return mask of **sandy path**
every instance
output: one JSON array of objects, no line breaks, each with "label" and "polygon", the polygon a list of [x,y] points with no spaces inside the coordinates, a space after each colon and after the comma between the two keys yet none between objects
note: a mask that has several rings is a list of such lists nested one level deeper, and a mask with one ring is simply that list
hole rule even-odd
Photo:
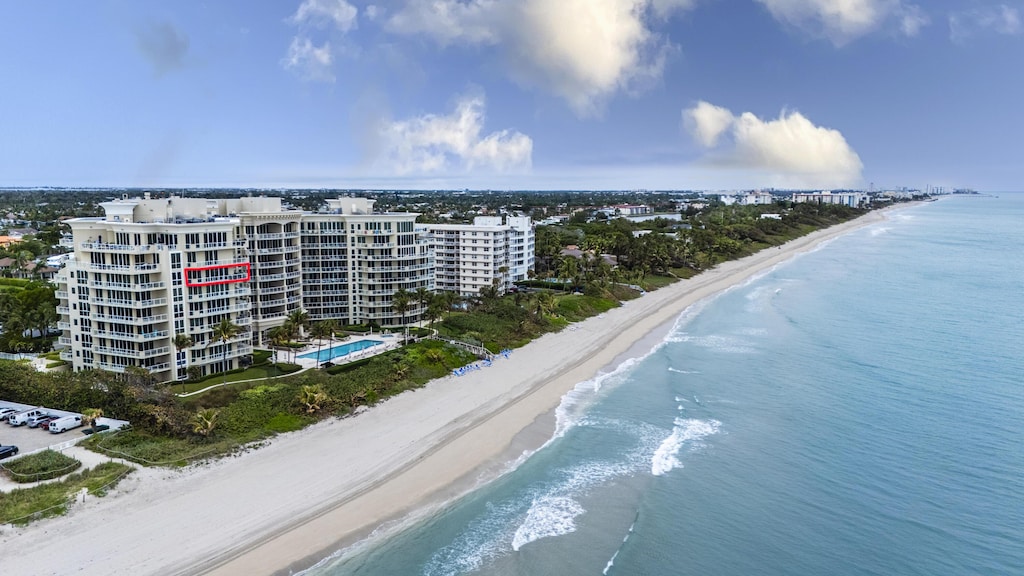
[{"label": "sandy path", "polygon": [[487,368],[459,377],[450,376],[430,383],[426,388],[400,395],[354,418],[328,421],[295,433],[280,436],[261,449],[183,471],[147,471],[128,480],[114,495],[89,501],[67,517],[39,522],[25,529],[3,528],[0,537],[4,573],[19,574],[266,574],[307,563],[338,546],[339,541],[366,533],[385,519],[396,517],[426,503],[449,499],[469,486],[459,478],[472,478],[507,453],[514,436],[557,406],[562,396],[579,382],[589,379],[644,336],[697,301],[721,291],[829,239],[885,218],[878,210],[859,219],[808,235],[777,249],[765,250],[657,291],[556,334],[547,334]]}]

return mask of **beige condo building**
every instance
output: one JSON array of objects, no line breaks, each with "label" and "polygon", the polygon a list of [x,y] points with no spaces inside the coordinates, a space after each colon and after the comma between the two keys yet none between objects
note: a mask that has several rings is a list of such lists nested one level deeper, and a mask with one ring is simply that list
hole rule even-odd
[{"label": "beige condo building", "polygon": [[[103,203],[104,217],[70,219],[75,254],[57,276],[62,354],[76,370],[97,368],[121,373],[133,366],[144,368],[162,382],[186,377],[189,366],[207,374],[240,367],[251,354],[253,345],[264,345],[269,330],[283,324],[290,313],[303,308],[313,321],[335,319],[340,325],[370,323],[394,327],[403,321],[393,309],[393,294],[401,288],[413,293],[418,288],[434,291],[434,258],[425,235],[415,228],[416,213],[374,213],[372,200],[357,198],[332,199],[317,213],[284,208],[279,197],[245,197],[237,199],[155,198],[147,196]],[[225,343],[215,337],[214,328],[225,320],[242,329]],[[187,334],[194,344],[183,351],[174,348],[176,334]],[[404,321],[413,322],[422,317],[423,311],[414,299]]]}]

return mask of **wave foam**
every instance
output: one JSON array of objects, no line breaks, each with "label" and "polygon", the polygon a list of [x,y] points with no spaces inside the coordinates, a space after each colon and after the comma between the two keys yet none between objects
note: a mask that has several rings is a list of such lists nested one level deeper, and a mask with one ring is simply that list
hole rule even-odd
[{"label": "wave foam", "polygon": [[581,505],[571,498],[564,497],[546,496],[533,501],[524,521],[515,532],[512,543],[512,549],[517,552],[522,546],[542,538],[558,536],[573,532],[576,528],[575,519],[585,512]]},{"label": "wave foam", "polygon": [[682,466],[677,456],[679,451],[686,442],[698,443],[702,438],[717,433],[721,423],[716,420],[681,419],[677,417],[672,433],[664,439],[653,455],[651,462],[651,473],[655,476],[661,476],[674,469]]}]

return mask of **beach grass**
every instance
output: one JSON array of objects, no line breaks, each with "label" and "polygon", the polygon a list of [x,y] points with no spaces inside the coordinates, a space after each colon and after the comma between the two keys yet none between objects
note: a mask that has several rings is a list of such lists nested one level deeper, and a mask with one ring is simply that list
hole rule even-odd
[{"label": "beach grass", "polygon": [[73,474],[61,481],[0,493],[0,524],[24,525],[38,519],[62,515],[67,512],[70,501],[84,488],[92,496],[102,496],[121,479],[133,469],[129,466],[114,462],[107,462],[85,471]]},{"label": "beach grass", "polygon": [[32,454],[28,454],[22,457],[0,465],[0,469],[13,481],[19,483],[25,483],[52,479],[72,472],[82,465],[80,461],[76,459],[52,450],[46,450]]}]

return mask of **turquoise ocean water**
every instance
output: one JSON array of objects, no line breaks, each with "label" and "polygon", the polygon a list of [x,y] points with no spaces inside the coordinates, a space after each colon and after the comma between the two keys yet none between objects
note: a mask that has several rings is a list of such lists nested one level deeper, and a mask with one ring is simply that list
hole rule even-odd
[{"label": "turquoise ocean water", "polygon": [[662,343],[569,394],[559,409],[559,436],[503,477],[466,496],[434,516],[310,571],[330,575],[813,575],[909,575],[1024,574],[1024,194],[1001,194],[999,198],[951,198],[894,212],[889,221],[850,233],[686,312]]}]

